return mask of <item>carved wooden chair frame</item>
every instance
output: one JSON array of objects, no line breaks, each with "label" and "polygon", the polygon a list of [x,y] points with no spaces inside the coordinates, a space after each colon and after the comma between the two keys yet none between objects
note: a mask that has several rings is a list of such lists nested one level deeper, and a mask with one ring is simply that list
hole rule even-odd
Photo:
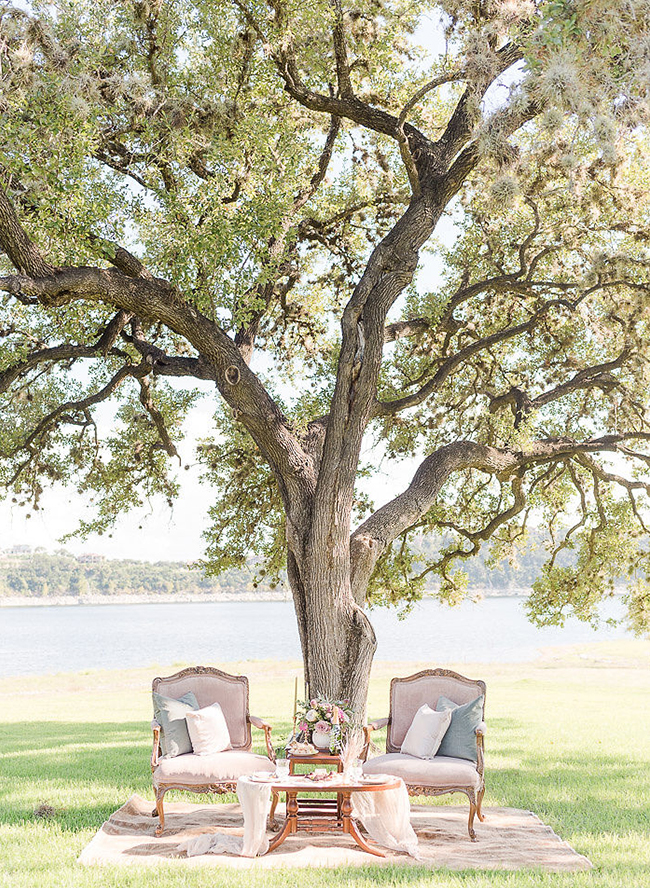
[{"label": "carved wooden chair frame", "polygon": [[[246,729],[247,728],[245,745],[236,748],[241,751],[250,751],[252,746],[251,725],[264,731],[267,757],[275,762],[275,754],[271,740],[271,724],[249,713],[249,684],[246,676],[235,676],[211,666],[187,667],[173,675],[153,678],[152,691],[158,693],[161,684],[172,679],[179,679],[191,675],[212,675],[229,682],[242,684],[245,690]],[[217,783],[196,784],[170,783],[160,783],[154,785],[156,808],[151,815],[159,817],[159,824],[156,830],[156,835],[161,835],[164,829],[164,820],[163,797],[168,790],[179,790],[197,793],[213,793],[220,794],[235,793],[237,781],[225,780]],[[151,724],[153,731],[153,746],[151,758],[151,767],[152,775],[158,765],[162,752],[160,742],[161,727],[154,719]]]},{"label": "carved wooden chair frame", "polygon": [[472,787],[463,786],[447,787],[443,789],[415,784],[407,784],[407,789],[410,796],[436,796],[456,792],[463,792],[468,798],[470,806],[468,822],[468,832],[472,841],[477,841],[473,825],[475,816],[482,822],[485,818],[482,812],[482,803],[485,791],[484,768],[484,726],[486,686],[482,680],[473,680],[448,669],[439,668],[423,670],[405,678],[396,677],[391,680],[388,718],[377,719],[364,727],[365,741],[362,758],[366,760],[370,746],[372,731],[387,727],[386,753],[400,752],[399,748],[391,743],[391,727],[393,719],[393,687],[398,683],[414,681],[426,677],[439,677],[450,678],[462,683],[478,687],[484,697],[481,726],[476,730],[477,754],[476,769],[481,779],[478,790]]}]

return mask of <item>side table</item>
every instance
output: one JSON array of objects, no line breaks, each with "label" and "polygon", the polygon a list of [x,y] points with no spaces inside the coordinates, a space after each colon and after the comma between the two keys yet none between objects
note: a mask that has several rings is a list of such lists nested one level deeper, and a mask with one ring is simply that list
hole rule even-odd
[{"label": "side table", "polygon": [[292,755],[288,753],[287,757],[289,761],[290,775],[295,775],[295,764],[322,765],[336,765],[338,774],[343,771],[343,764],[340,755],[323,752],[310,755]]}]

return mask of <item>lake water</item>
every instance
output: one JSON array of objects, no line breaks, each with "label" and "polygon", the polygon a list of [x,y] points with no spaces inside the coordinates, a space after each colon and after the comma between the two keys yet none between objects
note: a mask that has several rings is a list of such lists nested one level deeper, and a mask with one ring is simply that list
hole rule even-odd
[{"label": "lake water", "polygon": [[[291,602],[233,602],[183,603],[0,608],[0,675],[42,674],[93,669],[111,669],[187,662],[208,664],[250,659],[300,659],[300,646]],[[597,631],[573,618],[563,627],[536,628],[526,620],[521,598],[489,598],[477,604],[467,602],[453,609],[431,600],[421,601],[407,618],[400,621],[393,610],[376,610],[370,614],[378,639],[377,660],[426,661],[438,666],[448,663],[479,662],[523,662],[534,658],[542,647],[604,640],[626,637],[625,628],[604,625]],[[609,602],[602,614],[607,617],[620,614],[620,602]]]}]

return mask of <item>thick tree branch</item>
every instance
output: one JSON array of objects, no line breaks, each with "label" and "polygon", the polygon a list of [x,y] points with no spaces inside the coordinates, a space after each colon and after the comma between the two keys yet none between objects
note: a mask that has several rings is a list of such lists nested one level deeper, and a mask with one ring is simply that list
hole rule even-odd
[{"label": "thick tree branch", "polygon": [[510,42],[501,47],[494,55],[494,61],[491,71],[478,80],[468,85],[451,116],[444,132],[436,143],[444,163],[449,164],[454,157],[465,144],[471,135],[480,114],[480,102],[490,86],[514,64],[523,58],[522,50],[517,44]]},{"label": "thick tree branch", "polygon": [[[390,114],[367,104],[354,95],[349,80],[349,68],[347,64],[347,54],[345,50],[343,29],[335,27],[333,37],[337,67],[337,72],[343,77],[339,84],[339,95],[326,96],[307,87],[302,80],[293,51],[290,34],[286,35],[279,46],[274,47],[266,37],[260,24],[243,0],[234,0],[236,6],[240,9],[247,23],[255,32],[263,44],[269,48],[272,58],[283,81],[286,90],[292,98],[311,110],[326,113],[334,117],[345,118],[375,131],[397,138],[398,126],[398,118]],[[423,146],[431,144],[415,127],[407,124],[404,128],[408,139]],[[278,21],[282,18],[281,11],[278,6],[275,10]]]},{"label": "thick tree branch", "polygon": [[332,32],[336,63],[338,87],[339,96],[344,97],[353,96],[353,90],[350,78],[350,69],[346,44],[346,40],[341,0],[333,0],[333,5],[335,13],[335,18]]},{"label": "thick tree branch", "polygon": [[532,466],[597,452],[625,452],[620,444],[631,439],[650,441],[650,432],[631,432],[614,435],[607,435],[580,442],[566,438],[541,440],[534,442],[524,451],[493,447],[469,441],[458,441],[440,448],[425,459],[416,472],[407,490],[379,509],[354,531],[350,540],[350,546],[353,593],[358,601],[364,597],[368,581],[381,554],[389,543],[414,524],[431,509],[443,485],[453,473],[472,468],[505,479]]},{"label": "thick tree branch", "polygon": [[430,328],[430,322],[425,318],[416,318],[409,320],[396,322],[386,325],[384,332],[384,342],[386,343],[413,336],[419,336]]},{"label": "thick tree branch", "polygon": [[576,373],[572,378],[550,390],[539,395],[531,400],[531,409],[535,409],[557,400],[565,395],[580,389],[597,388],[608,390],[618,384],[616,377],[611,376],[611,371],[621,368],[625,364],[632,354],[632,345],[628,342],[619,355],[610,361],[584,368]]},{"label": "thick tree branch", "polygon": [[610,361],[582,369],[575,374],[571,379],[533,398],[520,388],[513,386],[507,393],[491,398],[489,410],[494,413],[505,406],[510,406],[515,417],[515,429],[534,410],[559,399],[566,395],[581,389],[590,389],[599,388],[607,391],[618,385],[618,380],[611,375],[611,371],[622,367],[632,354],[632,348],[628,343],[618,357]]},{"label": "thick tree branch", "polygon": [[0,183],[0,246],[16,269],[22,274],[37,277],[47,276],[54,271],[54,266],[48,263],[24,230],[12,205],[4,189]]},{"label": "thick tree branch", "polygon": [[[483,133],[500,134],[504,140],[542,112],[543,106],[537,100],[531,100],[516,110],[508,108],[495,112],[482,128]],[[478,140],[474,140],[461,149],[449,167],[444,183],[444,198],[447,203],[456,194],[471,171],[475,168],[481,157]]]},{"label": "thick tree branch", "polygon": [[76,300],[108,303],[140,317],[155,319],[186,338],[214,369],[219,390],[237,418],[244,423],[274,470],[290,486],[295,483],[300,487],[313,476],[313,468],[286,419],[254,373],[247,366],[234,343],[215,323],[187,304],[174,287],[162,279],[149,280],[129,278],[114,269],[82,268],[65,268],[41,278],[16,275],[0,278],[0,289],[36,299],[45,306],[64,305]]},{"label": "thick tree branch", "polygon": [[98,250],[101,256],[106,259],[115,267],[123,273],[131,277],[153,280],[154,276],[151,273],[137,257],[124,248],[91,232],[87,232],[87,237],[91,245]]},{"label": "thick tree branch", "polygon": [[216,381],[217,375],[215,368],[207,361],[201,357],[195,358],[169,355],[162,349],[143,339],[133,337],[123,334],[127,340],[136,348],[141,355],[150,365],[154,375],[174,377],[189,377],[209,381]]}]

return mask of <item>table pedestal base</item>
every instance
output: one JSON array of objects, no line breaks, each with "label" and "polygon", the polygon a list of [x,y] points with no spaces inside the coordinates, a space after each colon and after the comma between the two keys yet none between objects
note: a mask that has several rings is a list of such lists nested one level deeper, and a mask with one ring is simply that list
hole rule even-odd
[{"label": "table pedestal base", "polygon": [[[280,832],[270,843],[268,851],[273,851],[283,843],[287,836],[296,833],[299,829],[314,832],[336,832],[340,830],[344,833],[350,835],[361,849],[371,854],[382,857],[386,856],[383,852],[369,845],[360,833],[352,815],[351,791],[337,790],[337,799],[320,799],[314,798],[298,799],[298,790],[286,790],[286,819]],[[270,823],[274,824],[274,816],[279,794],[274,791],[270,819]]]}]

